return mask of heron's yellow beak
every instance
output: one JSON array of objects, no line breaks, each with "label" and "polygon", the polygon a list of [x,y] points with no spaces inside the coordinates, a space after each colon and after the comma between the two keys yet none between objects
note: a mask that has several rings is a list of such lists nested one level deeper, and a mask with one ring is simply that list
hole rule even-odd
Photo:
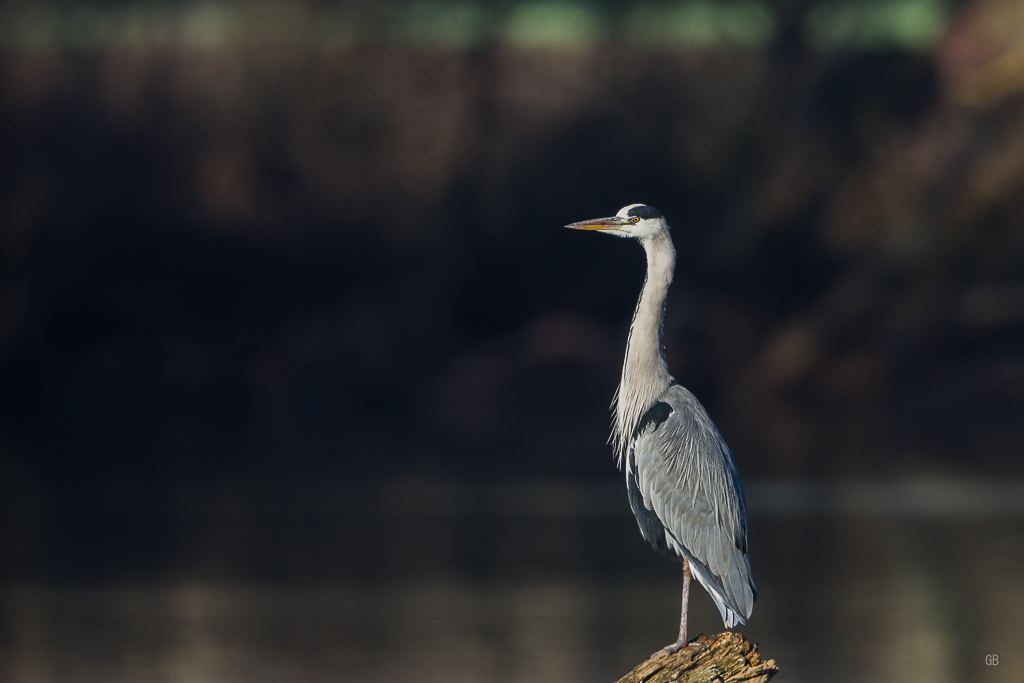
[{"label": "heron's yellow beak", "polygon": [[627,217],[614,216],[610,217],[587,220],[569,224],[564,227],[579,230],[618,230],[624,225],[632,224],[632,219]]}]

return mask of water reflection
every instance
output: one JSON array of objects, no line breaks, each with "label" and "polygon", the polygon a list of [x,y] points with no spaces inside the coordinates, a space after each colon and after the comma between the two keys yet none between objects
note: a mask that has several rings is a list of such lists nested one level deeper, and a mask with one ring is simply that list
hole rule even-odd
[{"label": "water reflection", "polygon": [[[195,556],[219,547],[223,552],[213,564],[179,562],[176,570],[159,579],[79,582],[26,580],[6,583],[0,592],[0,679],[14,683],[57,681],[464,681],[612,681],[675,635],[679,581],[676,570],[643,545],[618,486],[568,487],[564,497],[549,496],[560,484],[479,487],[450,483],[425,486],[403,484],[291,498],[279,492],[251,505],[253,498],[211,497],[195,490],[181,496],[174,512],[183,542],[178,551]],[[824,497],[792,484],[751,484],[751,550],[760,596],[751,624],[742,630],[783,667],[783,681],[1007,681],[1024,679],[1024,533],[1017,484],[975,482],[969,485],[905,483],[845,485]],[[260,547],[292,557],[290,574],[262,578],[224,559],[252,558]],[[712,601],[699,590],[691,601],[692,632],[721,630]],[[935,490],[953,492],[950,510],[934,506]],[[296,550],[324,547],[332,554],[295,559]],[[983,491],[984,505],[968,504],[973,492]],[[986,654],[999,654],[998,666],[985,666]],[[773,503],[783,489],[790,496],[785,505]],[[858,512],[854,500],[876,501]]]}]

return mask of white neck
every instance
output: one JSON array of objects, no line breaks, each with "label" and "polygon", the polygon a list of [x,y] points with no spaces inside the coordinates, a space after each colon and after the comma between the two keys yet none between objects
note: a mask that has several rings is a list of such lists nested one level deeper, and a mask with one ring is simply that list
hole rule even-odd
[{"label": "white neck", "polygon": [[675,263],[675,251],[667,230],[641,241],[647,256],[647,274],[630,329],[620,383],[614,401],[615,410],[612,437],[617,459],[621,467],[634,430],[645,412],[669,386],[673,380],[668,370],[661,343],[664,309],[668,288],[672,281]]}]

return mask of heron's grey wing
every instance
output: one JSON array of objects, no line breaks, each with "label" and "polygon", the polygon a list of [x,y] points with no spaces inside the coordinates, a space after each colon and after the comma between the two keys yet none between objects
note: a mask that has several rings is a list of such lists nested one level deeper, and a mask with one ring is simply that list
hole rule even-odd
[{"label": "heron's grey wing", "polygon": [[743,492],[731,452],[703,407],[691,393],[679,385],[672,385],[659,399],[672,409],[666,418],[650,422],[634,441],[633,453],[638,487],[646,507],[654,512],[664,525],[667,545],[691,562],[694,575],[712,595],[728,628],[744,622],[751,615],[756,593],[747,552],[747,516]]}]

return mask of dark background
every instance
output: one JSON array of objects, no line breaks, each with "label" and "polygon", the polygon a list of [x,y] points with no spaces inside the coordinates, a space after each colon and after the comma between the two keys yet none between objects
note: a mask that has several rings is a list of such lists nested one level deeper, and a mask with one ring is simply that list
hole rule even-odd
[{"label": "dark background", "polygon": [[[518,481],[619,482],[605,438],[629,320],[643,277],[643,251],[624,241],[561,229],[568,222],[607,215],[632,202],[650,203],[667,215],[680,258],[666,316],[665,348],[673,374],[702,399],[732,447],[745,480],[835,481],[897,477],[1020,478],[1024,380],[1024,38],[1012,0],[936,3],[942,23],[934,37],[907,37],[869,13],[886,4],[778,0],[761,4],[776,28],[760,40],[657,41],[625,28],[628,4],[589,4],[590,32],[547,41],[508,34],[516,3],[482,3],[475,34],[434,33],[413,4],[264,3],[258,5],[4,2],[0,85],[0,574],[10,580],[83,580],[175,574],[280,579],[384,572],[393,559],[366,550],[391,528],[373,511],[455,480],[455,498]],[[861,12],[876,33],[827,33],[844,12]],[[205,524],[210,509],[243,511],[226,527]],[[309,525],[327,524],[322,537],[303,536]],[[469,543],[463,560],[486,563]]]}]

